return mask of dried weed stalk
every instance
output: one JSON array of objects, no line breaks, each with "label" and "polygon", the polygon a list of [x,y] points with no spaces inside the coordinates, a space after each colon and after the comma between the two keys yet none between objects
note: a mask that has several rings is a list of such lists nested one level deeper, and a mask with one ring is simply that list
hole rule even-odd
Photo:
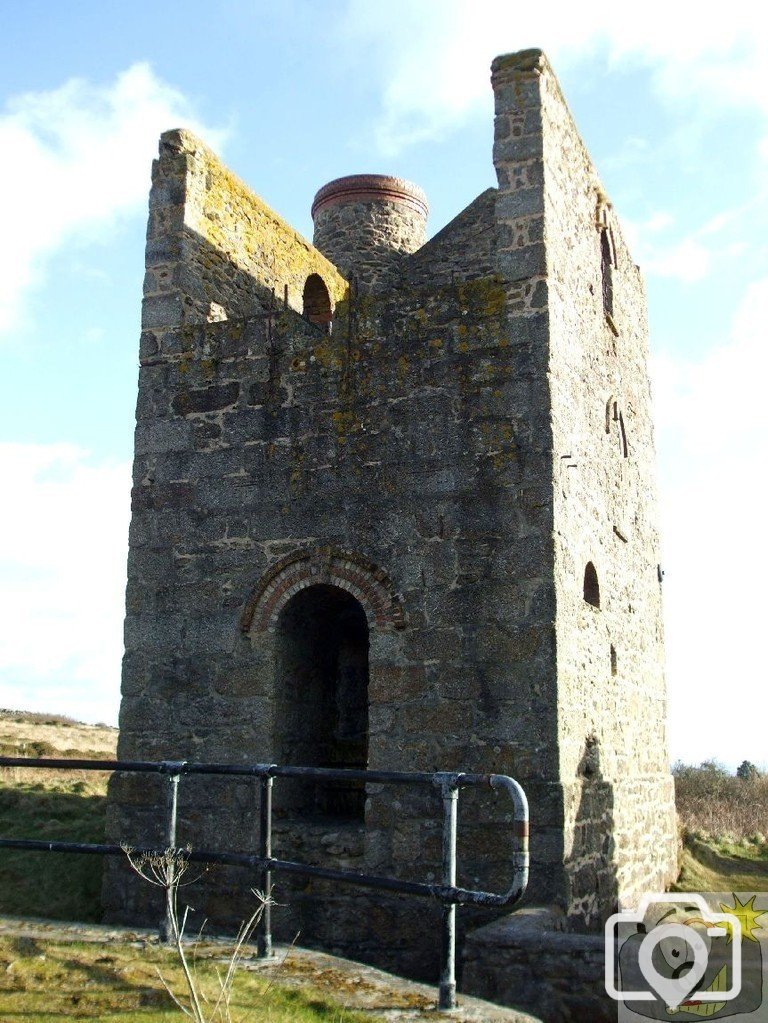
[{"label": "dried weed stalk", "polygon": [[180,964],[186,988],[186,998],[175,995],[158,968],[158,974],[165,989],[177,1007],[195,1023],[233,1023],[231,1008],[232,989],[237,970],[269,898],[255,889],[251,890],[257,901],[256,909],[241,926],[228,955],[225,968],[215,967],[218,991],[214,999],[207,997],[200,982],[195,955],[201,935],[189,942],[184,940],[189,911],[186,905],[180,917],[178,899],[179,888],[195,882],[197,877],[185,880],[189,867],[188,850],[167,849],[156,853],[140,853],[124,845],[124,851],[133,870],[145,881],[164,890],[166,904],[165,941],[174,947]]}]

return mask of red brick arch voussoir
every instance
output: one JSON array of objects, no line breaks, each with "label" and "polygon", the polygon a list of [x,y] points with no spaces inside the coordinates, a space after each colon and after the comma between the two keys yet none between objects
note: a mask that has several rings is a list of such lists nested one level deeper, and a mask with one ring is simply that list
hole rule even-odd
[{"label": "red brick arch voussoir", "polygon": [[300,551],[280,560],[264,574],[246,602],[240,621],[242,632],[275,631],[281,611],[296,593],[311,586],[322,584],[335,586],[348,592],[356,598],[365,610],[370,626],[380,630],[404,629],[406,622],[402,604],[387,573],[369,560],[357,554],[331,547],[314,547]]}]

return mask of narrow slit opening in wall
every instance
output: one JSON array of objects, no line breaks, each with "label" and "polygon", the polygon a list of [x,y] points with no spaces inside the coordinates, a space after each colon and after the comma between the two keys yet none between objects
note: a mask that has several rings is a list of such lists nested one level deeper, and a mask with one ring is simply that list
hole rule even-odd
[{"label": "narrow slit opening in wall", "polygon": [[[284,608],[278,624],[276,669],[277,703],[275,746],[281,762],[301,766],[366,769],[368,762],[368,668],[369,634],[364,607],[348,592],[336,586],[320,584],[299,591]],[[277,813],[355,821],[364,820],[365,789],[362,783],[345,781],[281,781],[274,798]]]},{"label": "narrow slit opening in wall", "polygon": [[603,228],[600,232],[601,264],[602,296],[604,313],[608,316],[613,317],[614,309],[614,299],[613,270],[615,262],[613,252],[613,247],[609,229]]},{"label": "narrow slit opening in wall", "polygon": [[617,653],[616,649],[612,643],[610,646],[610,657],[611,675],[616,677],[618,668]]},{"label": "narrow slit opening in wall", "polygon": [[605,432],[610,435],[613,423],[615,423],[618,435],[619,445],[622,457],[628,458],[628,446],[626,429],[622,412],[619,408],[618,402],[611,396],[606,404],[605,415]]},{"label": "narrow slit opening in wall", "polygon": [[605,411],[605,433],[610,435],[611,429],[611,423],[616,414],[616,403],[612,397],[607,400]]},{"label": "narrow slit opening in wall", "polygon": [[333,311],[329,292],[322,278],[317,274],[312,274],[308,277],[304,287],[303,296],[303,317],[313,324],[325,327],[330,334]]},{"label": "narrow slit opening in wall", "polygon": [[597,573],[593,563],[589,561],[585,568],[583,586],[583,598],[585,602],[598,609],[600,608],[600,591]]}]

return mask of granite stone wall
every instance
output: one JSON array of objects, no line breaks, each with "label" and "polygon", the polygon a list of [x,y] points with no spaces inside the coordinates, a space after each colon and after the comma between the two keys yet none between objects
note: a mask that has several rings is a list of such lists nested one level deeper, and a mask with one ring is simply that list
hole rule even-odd
[{"label": "granite stone wall", "polygon": [[398,268],[401,276],[413,286],[428,287],[437,283],[444,285],[457,281],[471,280],[496,274],[496,234],[495,213],[496,189],[488,189],[481,194],[439,232],[409,257],[401,261]]},{"label": "granite stone wall", "polygon": [[496,1003],[535,1013],[536,1017],[547,1023],[616,1023],[618,1006],[605,992],[605,940],[603,934],[569,933],[564,916],[555,909],[541,907],[533,910],[523,910],[478,929],[469,936],[465,944],[462,967],[462,989]]},{"label": "granite stone wall", "polygon": [[160,140],[159,158],[153,165],[152,188],[150,192],[142,328],[146,331],[213,320],[241,318],[286,301],[289,307],[302,313],[304,288],[310,273],[320,275],[334,305],[346,294],[347,284],[340,272],[221,163],[214,153],[188,130],[165,131]]},{"label": "granite stone wall", "polygon": [[[555,727],[547,547],[548,511],[541,499],[537,455],[547,426],[544,416],[510,416],[507,409],[534,387],[532,339],[507,327],[504,286],[495,278],[340,307],[331,337],[292,313],[168,329],[141,366],[120,746],[121,757],[260,761],[278,759],[282,724],[276,717],[281,682],[269,618],[254,614],[243,631],[243,611],[282,558],[315,551],[318,584],[345,585],[328,548],[364,561],[391,580],[397,611],[378,618],[370,606],[369,765],[389,769],[498,771],[521,775],[542,793],[533,850],[536,885],[543,897],[560,868],[558,794],[550,794],[551,761],[547,738]],[[437,797],[371,792],[366,812],[365,863],[372,869],[411,875],[417,861],[425,878],[438,869]],[[493,806],[489,793],[484,801],[467,799],[462,846],[467,871],[481,883],[500,888],[509,880],[504,832],[509,807]],[[374,937],[351,931],[347,950],[389,946],[393,964],[424,925],[422,909],[394,900]],[[194,829],[183,816],[180,834],[199,847],[229,835],[240,844],[242,802],[218,804],[199,789]],[[152,821],[153,807],[137,808],[130,783],[115,783],[112,808],[123,829]],[[292,901],[284,933],[309,927]],[[436,964],[431,940],[421,954],[425,974]],[[206,908],[224,910],[220,892]],[[477,389],[485,398],[475,405],[466,398]],[[413,947],[405,953],[413,966],[421,961]],[[325,910],[332,934],[340,930]]]},{"label": "granite stone wall", "polygon": [[[525,172],[532,186],[507,190],[506,199],[516,216],[515,229],[543,230],[549,326],[549,374],[553,437],[553,489],[560,768],[564,789],[569,912],[574,923],[597,925],[621,901],[631,904],[643,891],[663,889],[676,875],[676,847],[673,791],[668,766],[658,537],[645,301],[641,276],[623,241],[621,230],[547,61],[535,52],[498,59],[493,66],[498,108],[496,152],[515,187]],[[593,564],[599,587],[599,607],[585,600],[585,570]],[[601,250],[603,232],[609,236],[610,264],[604,266]],[[499,204],[506,202],[502,174]],[[604,292],[610,287],[610,313]]]}]

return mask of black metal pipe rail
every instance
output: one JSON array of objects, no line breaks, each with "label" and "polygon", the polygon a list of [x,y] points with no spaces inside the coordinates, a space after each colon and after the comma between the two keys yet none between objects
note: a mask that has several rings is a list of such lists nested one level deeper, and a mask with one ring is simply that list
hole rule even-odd
[{"label": "black metal pipe rail", "polygon": [[[392,772],[254,764],[248,765],[212,764],[181,761],[107,761],[0,757],[0,767],[162,774],[168,779],[166,845],[164,849],[137,847],[136,853],[160,853],[171,850],[192,861],[248,867],[258,872],[264,891],[270,891],[272,871],[318,878],[374,889],[436,899],[443,904],[442,931],[442,959],[438,1007],[444,1010],[455,1008],[456,905],[507,907],[517,902],[524,892],[528,881],[528,809],[526,797],[519,783],[505,775],[452,772]],[[356,780],[372,784],[425,785],[439,789],[443,805],[442,879],[440,883],[416,882],[355,871],[326,868],[272,857],[272,782],[278,778]],[[180,850],[176,848],[178,793],[180,777],[190,775],[217,775],[259,778],[260,790],[259,853],[237,853],[208,850]],[[512,876],[510,887],[502,894],[458,887],[456,854],[459,790],[471,786],[485,786],[507,794],[512,801],[514,846],[510,853]],[[0,848],[38,851],[114,855],[125,854],[123,845],[0,838]],[[271,912],[267,901],[257,934],[258,955],[272,955]],[[170,923],[166,918],[160,931],[167,936]]]}]

